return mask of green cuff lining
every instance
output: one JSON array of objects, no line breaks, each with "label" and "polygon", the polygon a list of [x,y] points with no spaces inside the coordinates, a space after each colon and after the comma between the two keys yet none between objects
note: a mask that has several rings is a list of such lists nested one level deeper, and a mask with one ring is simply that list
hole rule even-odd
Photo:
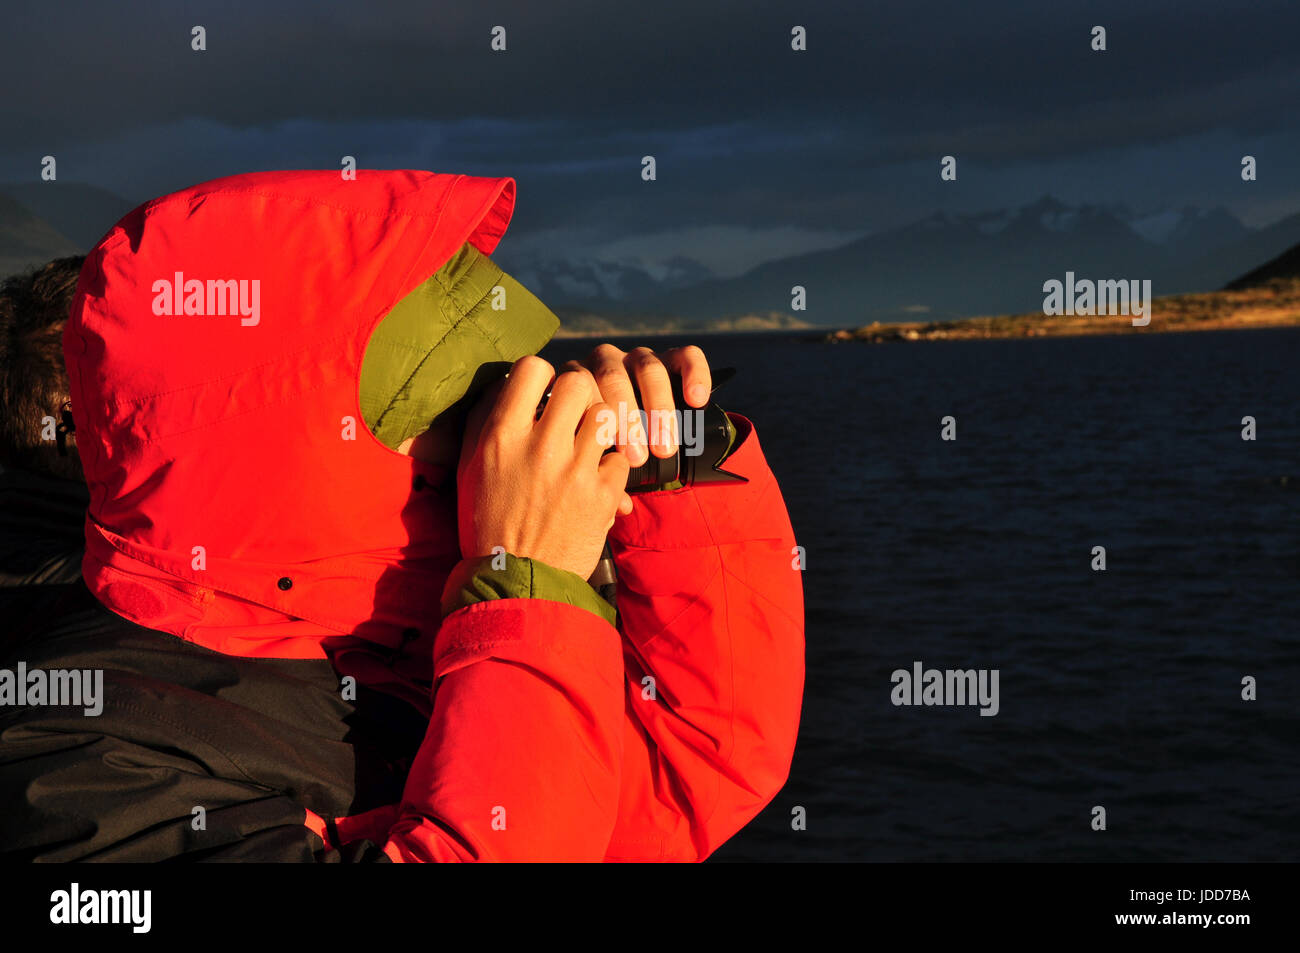
[{"label": "green cuff lining", "polygon": [[616,611],[585,580],[575,574],[529,558],[518,557],[507,553],[460,561],[453,571],[444,588],[441,606],[444,617],[471,604],[496,599],[540,599],[572,605],[593,612],[611,625],[616,624]]}]

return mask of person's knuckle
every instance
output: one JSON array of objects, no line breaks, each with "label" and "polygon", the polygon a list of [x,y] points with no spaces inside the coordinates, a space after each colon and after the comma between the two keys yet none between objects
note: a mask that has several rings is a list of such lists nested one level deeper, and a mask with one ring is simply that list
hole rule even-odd
[{"label": "person's knuckle", "polygon": [[529,448],[529,456],[533,465],[543,471],[550,470],[559,460],[561,451],[559,442],[551,437],[541,436],[533,440]]},{"label": "person's knuckle", "polygon": [[609,462],[608,466],[612,472],[614,485],[617,490],[622,490],[625,485],[628,474],[630,471],[630,463],[622,453],[606,455]]},{"label": "person's knuckle", "polygon": [[640,348],[633,352],[629,356],[633,366],[640,373],[648,373],[657,374],[661,372],[666,375],[666,371],[658,356],[647,348]]},{"label": "person's knuckle", "polygon": [[627,381],[627,373],[621,363],[602,363],[594,372],[594,379],[603,389],[608,386],[619,386]]},{"label": "person's knuckle", "polygon": [[530,370],[544,371],[549,373],[553,373],[554,369],[551,364],[544,359],[536,355],[527,355],[519,359],[516,366],[522,370]]},{"label": "person's knuckle", "polygon": [[647,387],[653,391],[656,397],[666,397],[671,398],[671,393],[669,389],[670,373],[661,365],[649,365],[637,376],[645,381]]},{"label": "person's knuckle", "polygon": [[554,387],[555,391],[562,391],[569,393],[589,395],[594,388],[596,382],[590,372],[584,368],[578,370],[564,371],[557,376]]}]

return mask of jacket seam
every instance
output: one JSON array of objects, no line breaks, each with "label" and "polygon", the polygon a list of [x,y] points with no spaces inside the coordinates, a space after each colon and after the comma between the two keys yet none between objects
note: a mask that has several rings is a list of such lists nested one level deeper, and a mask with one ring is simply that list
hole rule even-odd
[{"label": "jacket seam", "polygon": [[571,653],[543,643],[524,640],[495,640],[479,642],[456,642],[438,654],[434,661],[435,678],[440,676],[438,672],[440,665],[449,655],[465,652],[488,651],[499,648],[524,645],[548,655],[560,658],[572,658],[577,657],[582,653]]},{"label": "jacket seam", "polygon": [[[677,613],[669,620],[665,622],[650,635],[643,638],[627,635],[628,639],[640,650],[645,650],[662,635],[669,630],[688,612],[699,604],[702,597],[697,594]],[[712,584],[722,571],[721,562],[719,553],[719,565],[712,575],[700,586],[701,592]],[[619,620],[625,620],[627,616],[621,615]]]},{"label": "jacket seam", "polygon": [[[116,706],[121,710],[135,713],[154,723],[163,724],[205,744],[229,763],[249,783],[275,794],[283,794],[274,787],[259,781],[252,775],[233,757],[208,737],[191,729],[183,723],[147,710],[133,703],[127,702]],[[121,740],[153,750],[149,744],[129,739],[123,738]]]},{"label": "jacket seam", "polygon": [[735,719],[736,715],[734,658],[735,654],[734,635],[730,614],[730,603],[727,593],[727,573],[721,550],[714,537],[712,527],[696,495],[692,494],[703,523],[713,541],[719,563],[718,574],[722,583],[722,605],[725,616],[724,627],[727,639],[728,678],[729,685],[728,704],[728,747],[726,756],[720,768],[715,771],[716,786],[713,804],[708,814],[701,823],[702,831],[706,832],[721,803],[721,792],[724,773],[731,769],[735,754]]},{"label": "jacket seam", "polygon": [[[335,377],[330,378],[315,385],[236,413],[210,420],[191,428],[159,434],[146,439],[140,439],[136,442],[141,446],[148,446],[164,440],[190,435],[251,414],[255,414],[277,406],[289,403],[297,399],[331,385],[335,382]],[[216,383],[214,381],[204,383]]]},{"label": "jacket seam", "polygon": [[[147,554],[135,554],[121,549],[110,540],[106,540],[112,549],[128,559],[136,560],[161,572],[173,579],[235,597],[286,616],[292,616],[321,626],[342,635],[353,635],[355,626],[326,621],[321,615],[295,613],[264,602],[257,596],[226,585],[220,587],[198,582],[187,577],[176,575],[172,568],[161,564]],[[97,558],[102,570],[115,573],[124,581],[139,584],[138,580],[130,574]],[[151,628],[147,621],[135,615],[128,615],[117,605],[110,610],[136,624]],[[192,594],[183,594],[178,597],[198,607],[202,607]],[[161,630],[173,634],[187,642],[194,643],[195,639],[185,633],[173,633],[168,630]],[[367,582],[374,581],[359,577],[345,577]],[[185,631],[194,623],[188,620],[183,627]]]},{"label": "jacket seam", "polygon": [[[155,200],[144,205],[142,218],[148,220],[155,210],[207,199],[216,196],[248,195],[348,213],[362,218],[379,219],[401,218],[414,219],[437,219],[441,217],[441,207],[436,215],[430,212],[389,210],[380,212],[326,202],[307,196],[299,196],[253,188],[223,188],[199,193],[186,191],[182,194]],[[100,246],[105,252],[130,240],[124,231]],[[428,180],[417,185],[410,195],[423,190]],[[458,174],[456,182],[463,178],[465,174]],[[448,195],[455,186],[455,181],[449,188]]]},{"label": "jacket seam", "polygon": [[799,627],[802,623],[767,595],[751,585],[735,574],[724,569],[724,572],[741,585],[769,605],[780,615],[794,626]]},{"label": "jacket seam", "polygon": [[771,536],[749,537],[719,543],[714,539],[710,528],[711,541],[707,543],[673,546],[648,545],[617,540],[620,547],[625,551],[648,552],[685,552],[695,550],[706,550],[724,547],[744,545],[757,542],[774,542],[779,543],[783,541],[781,536]]},{"label": "jacket seam", "polygon": [[[406,288],[426,250],[433,241],[446,209],[457,187],[465,176],[459,173],[447,188],[438,206],[437,213],[425,239],[398,285],[398,289]],[[360,367],[351,398],[356,419],[362,422],[362,428],[368,435],[373,445],[386,451],[390,459],[396,457],[414,459],[383,443],[365,421],[365,415],[361,405],[360,382]],[[360,362],[364,363],[364,354],[381,323],[405,295],[400,293],[398,297],[387,302],[384,308],[366,320],[361,338],[362,357]],[[480,213],[471,226],[471,234],[478,228],[483,218]],[[441,266],[441,262],[434,270]]]}]

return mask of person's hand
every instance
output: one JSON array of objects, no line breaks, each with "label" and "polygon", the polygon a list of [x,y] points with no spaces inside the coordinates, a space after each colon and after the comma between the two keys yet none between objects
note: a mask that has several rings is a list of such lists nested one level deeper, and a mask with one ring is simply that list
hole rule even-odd
[{"label": "person's hand", "polygon": [[[530,355],[515,363],[506,380],[488,389],[470,413],[458,467],[458,527],[462,556],[470,558],[492,555],[494,547],[588,578],[594,571],[617,512],[631,513],[632,503],[625,489],[630,465],[620,453],[603,453],[613,442],[612,409],[603,404],[592,373],[581,367],[556,374],[549,362]],[[536,410],[553,379],[552,393],[539,419]]]},{"label": "person's hand", "polygon": [[[565,370],[585,368],[594,375],[600,398],[623,417],[627,425],[618,428],[615,444],[633,467],[644,464],[652,451],[657,457],[666,458],[676,453],[680,442],[670,376],[681,377],[686,404],[693,408],[705,407],[712,389],[711,373],[704,353],[696,346],[676,347],[658,354],[644,346],[625,352],[611,344],[601,344],[582,362],[570,361],[564,365]],[[643,428],[632,381],[635,377],[650,425],[649,435]]]}]

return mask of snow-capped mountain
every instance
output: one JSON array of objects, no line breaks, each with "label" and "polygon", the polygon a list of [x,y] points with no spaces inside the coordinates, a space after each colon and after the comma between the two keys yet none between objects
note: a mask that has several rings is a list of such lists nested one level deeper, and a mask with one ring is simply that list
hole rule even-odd
[{"label": "snow-capped mountain", "polygon": [[592,259],[582,260],[564,256],[545,258],[535,253],[524,255],[514,254],[506,247],[493,256],[504,269],[552,307],[566,308],[599,306],[614,303],[636,306],[648,298],[715,278],[705,266],[687,256],[675,256],[662,263],[650,264]]},{"label": "snow-capped mountain", "polygon": [[808,310],[799,315],[815,323],[933,319],[1037,310],[1041,306],[1043,282],[1071,270],[1080,277],[1151,280],[1156,295],[1216,289],[1300,240],[1300,214],[1261,230],[1248,229],[1226,210],[1186,208],[1131,211],[1120,206],[1069,205],[1047,195],[1020,208],[967,214],[939,212],[903,227],[867,236],[836,248],[767,262],[734,279],[708,280],[639,301],[640,309],[695,318],[790,309],[792,286],[805,287]]}]

